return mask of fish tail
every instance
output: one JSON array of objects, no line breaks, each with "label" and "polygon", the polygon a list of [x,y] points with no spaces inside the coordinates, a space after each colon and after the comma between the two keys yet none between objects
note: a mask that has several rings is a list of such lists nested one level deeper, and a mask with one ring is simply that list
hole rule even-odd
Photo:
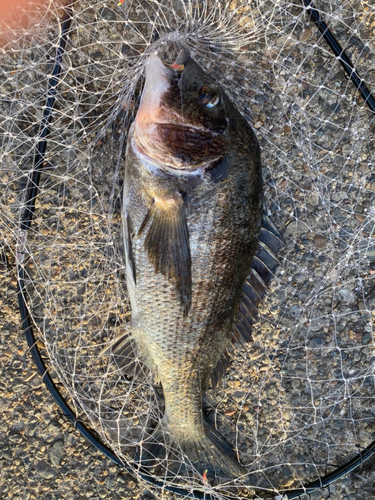
[{"label": "fish tail", "polygon": [[[224,436],[215,429],[205,422],[204,429],[205,435],[194,443],[199,451],[199,464],[207,463],[204,469],[200,471],[203,475],[207,470],[207,476],[241,477],[245,475],[246,471],[237,459],[237,455],[231,444],[226,440]],[[204,463],[202,459],[205,459]]]},{"label": "fish tail", "polygon": [[[169,427],[162,424],[158,426],[148,442],[144,444],[139,458],[143,466],[149,467],[155,475],[185,475],[191,472],[195,475],[197,471],[203,482],[212,479],[216,480],[245,477],[246,471],[238,461],[235,452],[232,447],[220,433],[205,422],[203,433],[183,440],[178,440]],[[185,459],[180,455],[186,455]]]}]

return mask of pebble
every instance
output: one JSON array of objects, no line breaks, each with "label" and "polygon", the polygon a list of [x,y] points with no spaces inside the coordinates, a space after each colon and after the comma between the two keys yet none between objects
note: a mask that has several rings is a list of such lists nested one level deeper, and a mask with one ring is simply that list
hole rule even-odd
[{"label": "pebble", "polygon": [[314,238],[314,243],[317,249],[322,249],[326,248],[327,244],[327,238],[323,236],[317,235]]},{"label": "pebble", "polygon": [[337,296],[339,300],[339,301],[347,305],[356,303],[357,301],[356,295],[352,292],[352,290],[346,288],[342,288],[337,292]]},{"label": "pebble", "polygon": [[294,318],[298,317],[301,312],[301,307],[297,306],[299,305],[294,305],[289,309],[289,313],[292,318]]},{"label": "pebble", "polygon": [[303,234],[310,231],[310,230],[306,223],[300,220],[290,222],[286,227],[284,233],[289,236],[298,235]]},{"label": "pebble", "polygon": [[36,465],[36,471],[39,475],[45,479],[51,479],[55,477],[56,473],[56,472],[47,462],[43,461],[39,461]]},{"label": "pebble", "polygon": [[372,340],[372,334],[370,333],[364,333],[362,337],[362,341],[361,341],[363,345],[365,345],[369,344]]},{"label": "pebble", "polygon": [[371,295],[367,297],[366,298],[366,304],[367,308],[371,311],[375,311],[375,295]]},{"label": "pebble", "polygon": [[246,394],[244,391],[235,391],[232,396],[235,401],[240,402],[245,398]]},{"label": "pebble", "polygon": [[321,335],[311,339],[309,342],[309,346],[313,348],[316,348],[322,346],[325,342],[325,336]]},{"label": "pebble", "polygon": [[55,465],[60,465],[61,460],[64,450],[63,443],[60,441],[58,441],[54,443],[50,449],[49,454],[50,459],[52,464]]}]

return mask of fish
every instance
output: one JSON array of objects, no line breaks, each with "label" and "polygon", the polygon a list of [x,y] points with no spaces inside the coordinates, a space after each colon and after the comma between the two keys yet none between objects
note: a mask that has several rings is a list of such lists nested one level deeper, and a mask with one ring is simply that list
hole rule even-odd
[{"label": "fish", "polygon": [[141,464],[161,474],[161,464],[173,475],[187,473],[187,464],[202,477],[217,480],[246,476],[246,469],[240,463],[233,447],[206,419],[202,407],[203,394],[208,384],[216,387],[229,363],[233,346],[251,340],[251,330],[257,316],[257,306],[262,299],[279,263],[277,254],[283,243],[280,233],[264,211],[260,146],[252,128],[228,97],[216,79],[205,72],[186,50],[182,50],[172,65],[168,66],[155,54],[149,56],[145,64],[145,83],[138,112],[128,134],[126,153],[122,214],[126,268],[126,283],[132,310],[130,327],[115,338],[103,351],[113,353],[118,364],[129,377],[150,371],[155,384],[160,384],[164,401],[164,415],[152,434],[143,442],[139,457]]}]

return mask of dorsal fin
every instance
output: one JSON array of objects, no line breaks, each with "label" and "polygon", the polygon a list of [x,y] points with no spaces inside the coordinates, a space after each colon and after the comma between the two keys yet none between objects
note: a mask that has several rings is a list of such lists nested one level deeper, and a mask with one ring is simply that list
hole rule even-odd
[{"label": "dorsal fin", "polygon": [[[251,271],[244,285],[238,320],[233,333],[233,342],[239,341],[240,343],[253,341],[251,333],[252,327],[258,316],[258,307],[267,291],[269,285],[280,263],[278,256],[278,252],[285,244],[283,238],[275,225],[264,210],[258,248],[254,258]],[[223,372],[223,363],[228,364],[228,355],[226,352],[211,373],[211,385],[214,387],[219,383]]]},{"label": "dorsal fin", "polygon": [[241,305],[237,324],[235,328],[235,336],[239,337],[245,342],[252,340],[251,333],[253,322],[257,319],[259,302],[261,302],[276,271],[280,264],[278,257],[278,252],[285,244],[281,235],[274,223],[264,210],[258,248],[254,258],[251,271],[244,285]]}]

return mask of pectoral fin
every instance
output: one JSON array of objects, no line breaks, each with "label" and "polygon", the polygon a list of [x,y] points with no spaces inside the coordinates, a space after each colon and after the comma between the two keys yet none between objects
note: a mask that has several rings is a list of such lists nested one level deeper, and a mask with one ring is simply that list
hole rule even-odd
[{"label": "pectoral fin", "polygon": [[155,198],[138,232],[138,238],[146,231],[147,232],[144,243],[150,262],[154,265],[155,272],[162,274],[175,284],[176,292],[185,316],[188,314],[191,304],[192,285],[191,268],[191,261],[187,221],[183,197],[178,192],[172,198],[166,199]]}]

